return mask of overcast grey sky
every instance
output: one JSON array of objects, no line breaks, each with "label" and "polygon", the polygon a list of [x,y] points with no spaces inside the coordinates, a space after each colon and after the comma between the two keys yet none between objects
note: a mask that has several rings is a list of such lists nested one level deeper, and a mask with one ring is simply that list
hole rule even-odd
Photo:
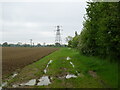
[{"label": "overcast grey sky", "polygon": [[62,42],[65,43],[65,37],[70,36],[74,36],[74,32],[76,31],[79,33],[80,33],[83,26],[82,25],[84,19],[83,18],[84,14],[86,13],[85,9],[86,5],[86,2],[7,2],[3,3],[4,2],[0,3],[0,15],[2,15],[0,19],[0,25],[1,23],[0,30],[0,34],[2,31],[2,41],[0,41],[0,43],[2,43],[6,41],[9,43],[16,43],[18,42],[27,43],[31,42],[28,40],[32,38],[35,43],[39,43],[43,44],[44,42],[48,44],[49,43],[54,43],[55,41],[55,34],[54,30],[56,29],[55,26],[58,25],[62,26],[63,31],[62,32]]}]

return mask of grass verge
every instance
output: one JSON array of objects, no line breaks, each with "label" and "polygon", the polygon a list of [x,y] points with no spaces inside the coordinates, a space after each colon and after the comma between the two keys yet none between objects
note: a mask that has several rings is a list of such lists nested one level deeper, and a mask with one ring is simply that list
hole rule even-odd
[{"label": "grass verge", "polygon": [[[23,83],[21,82],[26,82],[31,79],[38,79],[42,76],[44,75],[49,75],[47,76],[53,77],[52,82],[50,85],[46,86],[35,86],[33,87],[46,88],[107,88],[105,87],[116,88],[118,85],[118,70],[117,63],[111,63],[105,60],[102,60],[95,57],[90,57],[84,56],[80,54],[76,50],[72,49],[65,48],[61,48],[61,49],[51,54],[36,62],[27,66],[21,70],[21,72],[13,79],[9,81],[9,86],[13,85],[14,84]],[[81,75],[76,78],[64,79],[66,78],[59,79],[59,77],[61,77],[67,74],[67,73],[76,74],[76,69]],[[99,77],[100,78],[95,78],[89,75],[88,71],[91,71],[89,70],[95,71]],[[49,61],[49,60],[53,60],[53,61],[49,66],[46,74],[44,74],[43,70],[44,70],[46,66]],[[74,63],[73,64],[75,65],[74,69],[70,64],[70,61]],[[69,61],[67,61],[66,58],[68,56],[72,59]],[[104,84],[106,85],[103,85]]]}]

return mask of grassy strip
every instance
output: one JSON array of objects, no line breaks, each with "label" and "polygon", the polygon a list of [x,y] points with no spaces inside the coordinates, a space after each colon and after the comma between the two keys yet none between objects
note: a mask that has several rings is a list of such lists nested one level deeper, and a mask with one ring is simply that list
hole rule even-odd
[{"label": "grassy strip", "polygon": [[[80,54],[79,54],[77,51],[75,55],[73,55],[74,60],[72,61],[75,62],[76,66],[77,66],[76,68],[80,71],[84,73],[86,73],[90,70],[97,72],[97,74],[100,78],[101,79],[105,82],[107,86],[105,87],[110,87],[114,88],[118,87],[118,64],[114,62],[112,62],[112,63],[107,60],[100,59],[96,57],[92,57],[84,56]],[[79,69],[80,67],[81,69],[81,70]]]},{"label": "grassy strip", "polygon": [[[117,68],[117,64],[115,63],[110,63],[107,61],[98,59],[98,58],[93,57],[89,57],[81,55],[75,50],[73,49],[63,48],[51,54],[36,62],[23,68],[19,75],[9,82],[9,85],[18,83],[27,82],[28,80],[36,78],[37,79],[44,75],[49,75],[47,76],[53,77],[52,84],[51,84],[47,86],[38,86],[36,87],[45,88],[101,88],[105,87],[100,83],[98,79],[91,77],[88,73],[89,70],[93,70],[97,72],[97,73],[100,77],[100,79],[104,80],[107,85],[111,87],[117,87],[118,73]],[[59,77],[61,77],[67,74],[66,72],[68,72],[72,74],[76,74],[75,70],[77,70],[81,75],[76,78],[66,79],[59,79]],[[44,70],[46,66],[49,61],[49,60],[53,60],[53,61],[49,66],[47,70],[48,70],[46,74],[43,73],[43,69]],[[69,62],[72,61],[75,66],[73,69]],[[72,58],[70,61],[68,61],[66,59],[67,55],[68,56]]]}]

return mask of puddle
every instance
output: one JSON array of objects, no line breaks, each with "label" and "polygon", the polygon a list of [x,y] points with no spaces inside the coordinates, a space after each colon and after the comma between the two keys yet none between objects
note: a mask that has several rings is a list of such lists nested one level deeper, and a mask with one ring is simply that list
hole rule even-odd
[{"label": "puddle", "polygon": [[75,72],[78,74],[78,71]]},{"label": "puddle", "polygon": [[67,48],[70,49],[72,48]]},{"label": "puddle", "polygon": [[48,76],[44,76],[40,78],[38,83],[37,84],[38,86],[47,85],[51,84],[50,80]]},{"label": "puddle", "polygon": [[28,86],[32,86],[36,84],[36,79],[33,79],[31,80],[26,83],[23,83],[19,85],[21,86],[26,86],[24,85]]},{"label": "puddle", "polygon": [[79,77],[80,74],[80,72],[79,74],[77,70],[76,72]]},{"label": "puddle", "polygon": [[52,80],[53,80],[53,77],[49,78]]},{"label": "puddle", "polygon": [[66,60],[70,60],[72,58],[68,57],[67,56]]},{"label": "puddle", "polygon": [[49,64],[52,63],[53,60],[51,60],[47,63]]},{"label": "puddle", "polygon": [[34,86],[36,83],[36,79],[31,79],[33,80],[30,80],[26,83],[22,83],[18,85],[17,86],[16,84],[11,86],[14,88],[21,86]]},{"label": "puddle", "polygon": [[46,67],[47,69],[49,65],[47,65]]},{"label": "puddle", "polygon": [[21,85],[20,83],[20,86],[24,86],[25,84],[26,83],[22,83]]},{"label": "puddle", "polygon": [[13,78],[18,75],[18,73],[14,73],[12,76],[12,78]]},{"label": "puddle", "polygon": [[81,74],[77,72],[79,71],[76,71],[77,75],[79,75]]},{"label": "puddle", "polygon": [[48,72],[46,71],[48,70],[44,69],[44,73]]},{"label": "puddle", "polygon": [[7,84],[7,82],[3,82],[5,83],[2,83],[2,87],[6,86]]},{"label": "puddle", "polygon": [[24,85],[32,86],[30,85],[35,85],[36,83],[36,79],[33,79],[31,80]]},{"label": "puddle", "polygon": [[47,69],[49,65],[49,64],[53,62],[53,60],[50,60],[47,65],[45,69],[44,70],[45,75],[47,73]]},{"label": "puddle", "polygon": [[77,76],[73,74],[68,74],[66,77],[66,79],[72,78],[76,78]]},{"label": "puddle", "polygon": [[19,87],[19,85],[12,85],[13,88]]},{"label": "puddle", "polygon": [[59,79],[63,79],[67,76],[60,76],[62,77],[58,77]]},{"label": "puddle", "polygon": [[10,77],[6,82],[2,83],[2,87],[7,86],[7,83],[16,76],[19,74],[15,72],[11,77],[10,75]]},{"label": "puddle", "polygon": [[74,69],[74,65],[70,60],[70,63]]}]

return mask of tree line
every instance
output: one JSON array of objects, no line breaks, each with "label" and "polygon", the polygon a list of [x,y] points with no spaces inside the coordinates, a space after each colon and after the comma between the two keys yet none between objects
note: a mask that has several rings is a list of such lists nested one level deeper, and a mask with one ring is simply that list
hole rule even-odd
[{"label": "tree line", "polygon": [[27,43],[23,44],[19,42],[16,44],[10,44],[6,42],[2,43],[4,44],[0,44],[0,46],[5,47],[67,47],[67,45],[66,44],[62,44],[62,45],[58,43],[52,44],[45,44],[45,42],[42,46],[39,42],[37,45],[31,44],[33,45],[29,44],[25,44]]},{"label": "tree line", "polygon": [[70,47],[77,48],[80,52],[81,53],[85,55],[92,56],[99,56],[103,58],[108,58],[112,60],[118,60],[120,55],[120,21],[120,3],[118,2],[87,2],[86,15],[85,13],[84,19],[82,32],[81,32],[79,36],[75,31],[75,37],[73,37],[70,41],[69,39],[68,46]]}]

